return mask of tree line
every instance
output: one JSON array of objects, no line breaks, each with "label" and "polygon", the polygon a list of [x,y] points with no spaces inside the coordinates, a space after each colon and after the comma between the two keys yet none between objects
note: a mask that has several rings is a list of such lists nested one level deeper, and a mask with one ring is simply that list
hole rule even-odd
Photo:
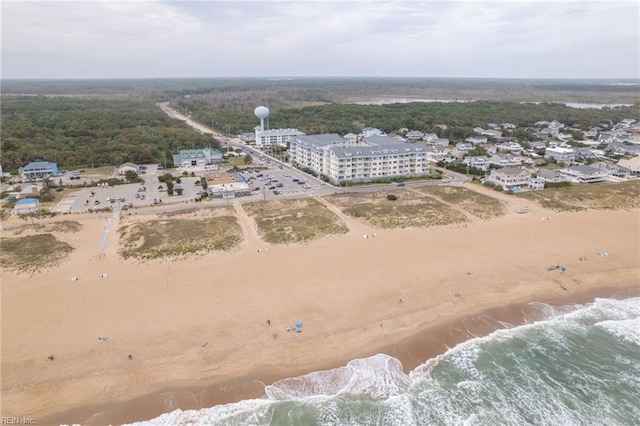
[{"label": "tree line", "polygon": [[14,171],[32,161],[49,161],[57,163],[59,169],[88,167],[106,165],[117,165],[127,162],[144,164],[171,161],[172,155],[181,149],[214,146],[219,147],[220,143],[209,136],[198,134],[184,123],[170,118],[159,109],[153,101],[147,99],[129,100],[64,97],[17,97],[3,96],[2,101],[1,125],[2,129],[1,162],[4,171]]}]

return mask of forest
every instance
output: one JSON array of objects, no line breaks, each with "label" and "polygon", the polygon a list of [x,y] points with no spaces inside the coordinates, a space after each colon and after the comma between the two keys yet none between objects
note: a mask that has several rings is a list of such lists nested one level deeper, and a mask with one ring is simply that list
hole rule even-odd
[{"label": "forest", "polygon": [[[624,118],[640,119],[640,86],[635,82],[564,80],[398,79],[389,78],[255,79],[64,80],[2,80],[1,149],[3,170],[12,172],[34,160],[55,161],[61,169],[121,164],[125,162],[144,163],[161,163],[182,148],[218,146],[218,142],[193,131],[184,123],[169,118],[155,104],[159,101],[170,101],[172,105],[219,132],[230,136],[252,131],[259,122],[252,112],[257,105],[270,107],[270,128],[294,127],[308,134],[357,132],[364,126],[377,127],[389,133],[404,128],[436,133],[455,142],[473,134],[473,127],[486,127],[489,122],[508,122],[519,126],[512,136],[524,140],[529,139],[532,131],[525,130],[540,120],[556,120],[585,129],[591,126],[607,126]],[[460,103],[400,103],[381,105],[360,105],[353,102],[371,99],[377,97],[400,97],[466,100]],[[597,109],[570,108],[559,102],[628,103],[634,106]],[[436,124],[447,124],[447,131],[437,128]]]},{"label": "forest", "polygon": [[1,128],[2,132],[1,159],[3,170],[13,172],[32,161],[52,161],[58,164],[59,169],[116,165],[126,162],[145,164],[162,162],[165,157],[170,160],[172,155],[182,148],[220,146],[212,137],[196,133],[183,122],[171,119],[150,100],[125,100],[93,98],[30,96],[11,97],[6,96],[2,98]]}]

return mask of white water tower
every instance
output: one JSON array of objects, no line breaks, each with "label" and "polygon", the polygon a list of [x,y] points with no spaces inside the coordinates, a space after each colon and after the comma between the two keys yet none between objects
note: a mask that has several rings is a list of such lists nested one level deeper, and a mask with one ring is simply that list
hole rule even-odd
[{"label": "white water tower", "polygon": [[[260,120],[260,125],[262,130],[266,130],[264,123],[264,120],[268,118],[269,114],[269,110],[267,107],[263,106],[258,106],[254,111],[255,116],[259,118]],[[267,126],[268,128],[268,123]]]}]

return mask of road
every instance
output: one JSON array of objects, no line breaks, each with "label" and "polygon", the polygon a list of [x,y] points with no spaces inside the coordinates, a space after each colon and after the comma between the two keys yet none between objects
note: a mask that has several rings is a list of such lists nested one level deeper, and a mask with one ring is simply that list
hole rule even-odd
[{"label": "road", "polygon": [[[158,104],[163,111],[170,117],[183,121],[191,127],[204,134],[209,134],[226,145],[234,149],[241,149],[250,154],[260,163],[260,157],[264,158],[269,166],[273,165],[296,177],[298,176],[307,181],[314,180],[317,184],[317,188],[314,188],[313,192],[308,192],[295,197],[277,197],[270,196],[269,199],[276,198],[298,198],[316,195],[326,195],[338,193],[365,192],[376,192],[395,188],[398,184],[379,184],[338,187],[325,182],[320,179],[302,172],[289,164],[281,161],[253,147],[247,145],[239,139],[226,136],[216,132],[204,125],[193,120],[189,117],[183,115],[169,107],[168,101]],[[413,181],[405,182],[405,186],[412,188],[427,186],[447,185],[458,186],[469,180],[466,175],[431,165],[430,169],[439,170],[443,172],[444,179]]]}]

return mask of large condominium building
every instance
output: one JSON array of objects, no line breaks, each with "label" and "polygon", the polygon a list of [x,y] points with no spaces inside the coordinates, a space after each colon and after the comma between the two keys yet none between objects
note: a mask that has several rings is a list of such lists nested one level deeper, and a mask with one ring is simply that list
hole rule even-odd
[{"label": "large condominium building", "polygon": [[426,173],[428,169],[427,147],[423,144],[409,144],[400,139],[387,136],[375,135],[363,138],[362,142],[352,139],[348,140],[336,134],[298,136],[291,140],[289,152],[290,162],[301,168],[308,168],[318,175],[325,176],[333,183],[345,181],[365,182],[380,178],[419,175]]},{"label": "large condominium building", "polygon": [[255,132],[255,138],[256,146],[261,149],[268,148],[275,145],[286,147],[293,137],[306,135],[304,133],[296,129],[276,129],[264,130],[258,125]]}]

